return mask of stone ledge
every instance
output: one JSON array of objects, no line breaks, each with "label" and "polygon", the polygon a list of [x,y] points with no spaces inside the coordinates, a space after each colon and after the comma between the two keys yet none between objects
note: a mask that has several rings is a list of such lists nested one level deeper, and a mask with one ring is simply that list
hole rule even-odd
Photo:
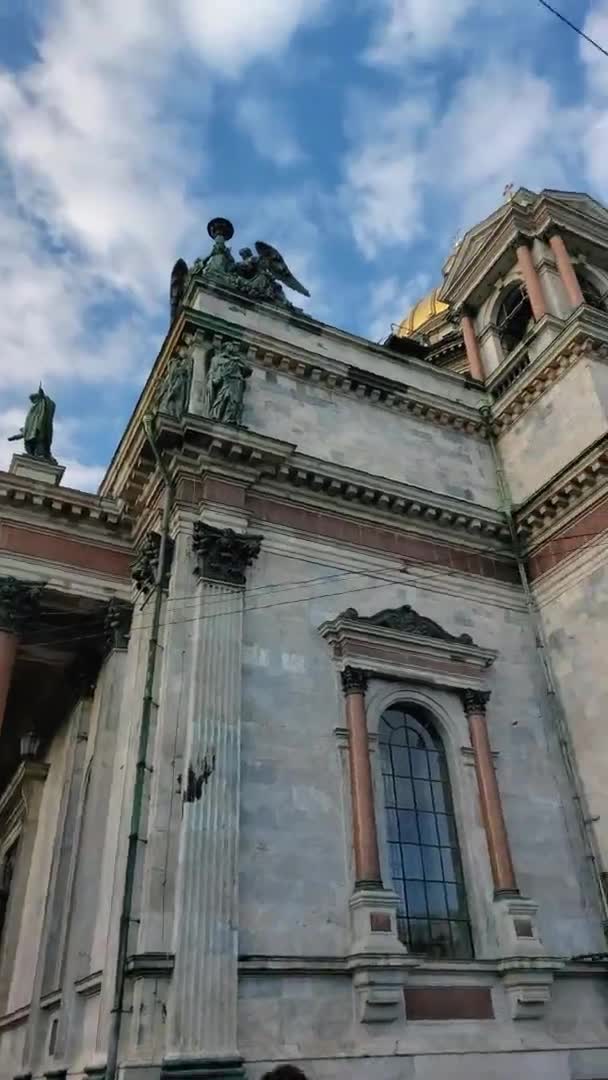
[{"label": "stone ledge", "polygon": [[516,529],[528,552],[533,547],[547,541],[573,517],[583,514],[608,486],[608,435],[604,435],[591,447],[583,451],[576,460],[563,469],[537,492],[520,505],[516,512]]}]

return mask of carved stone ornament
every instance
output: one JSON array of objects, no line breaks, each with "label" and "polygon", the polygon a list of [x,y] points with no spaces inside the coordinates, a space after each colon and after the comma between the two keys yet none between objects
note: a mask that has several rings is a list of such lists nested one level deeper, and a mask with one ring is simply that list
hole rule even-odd
[{"label": "carved stone ornament", "polygon": [[457,636],[451,634],[430,618],[420,615],[409,605],[403,605],[393,609],[384,609],[373,616],[365,617],[360,615],[355,608],[350,608],[341,613],[343,618],[370,624],[377,626],[441,640],[457,642],[469,645],[473,644],[473,638],[468,634],[464,633]]},{"label": "carved stone ornament", "polygon": [[203,522],[196,522],[193,531],[193,550],[199,561],[195,571],[200,576],[235,586],[245,585],[245,573],[259,553],[263,537],[259,535],[238,533],[229,528],[222,529],[214,527]]},{"label": "carved stone ornament", "polygon": [[30,584],[11,576],[0,577],[0,629],[14,633],[19,633],[25,626],[38,612],[40,599],[44,586]]},{"label": "carved stone ornament", "polygon": [[487,703],[490,697],[490,692],[471,689],[465,689],[462,693],[462,697],[464,709],[467,716],[475,712],[480,712],[485,714]]},{"label": "carved stone ornament", "polygon": [[[149,532],[145,538],[141,548],[132,566],[132,577],[137,587],[146,595],[154,588],[157,576],[161,537],[157,532]],[[173,541],[168,537],[163,582],[163,587],[166,587],[170,573],[173,548]]]},{"label": "carved stone ornament", "polygon": [[132,604],[113,597],[109,602],[107,606],[104,624],[104,633],[107,650],[120,649],[126,649],[128,645],[132,614]]},{"label": "carved stone ornament", "polygon": [[365,693],[367,686],[367,674],[362,670],[351,666],[347,666],[340,672],[343,691],[345,695],[351,693]]}]

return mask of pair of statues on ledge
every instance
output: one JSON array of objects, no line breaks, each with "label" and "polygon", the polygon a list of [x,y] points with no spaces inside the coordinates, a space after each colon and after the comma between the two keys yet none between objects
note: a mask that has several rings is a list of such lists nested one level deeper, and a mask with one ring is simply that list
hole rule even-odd
[{"label": "pair of statues on ledge", "polygon": [[[208,418],[226,424],[239,425],[242,420],[246,381],[252,375],[252,369],[244,360],[240,345],[234,341],[227,341],[214,352],[209,362],[206,376],[205,399],[205,414]],[[159,411],[179,419],[188,411],[192,366],[191,358],[181,358],[173,363],[161,390],[158,407]]]},{"label": "pair of statues on ledge", "polygon": [[178,311],[191,278],[198,275],[209,282],[237,292],[248,298],[272,304],[300,315],[304,314],[301,309],[294,306],[285,295],[283,285],[307,297],[311,294],[293,275],[279,251],[263,241],[255,242],[256,254],[247,246],[239,250],[240,260],[235,260],[227,243],[235,233],[232,223],[225,218],[215,218],[208,223],[207,230],[213,242],[212,251],[205,257],[196,259],[190,269],[183,259],[178,260],[172,271],[170,290],[170,310],[172,323]]}]

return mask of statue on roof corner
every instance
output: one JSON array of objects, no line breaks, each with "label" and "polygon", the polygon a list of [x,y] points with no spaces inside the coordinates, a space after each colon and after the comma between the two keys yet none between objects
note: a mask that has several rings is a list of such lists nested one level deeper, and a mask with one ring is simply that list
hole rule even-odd
[{"label": "statue on roof corner", "polygon": [[232,223],[225,218],[214,218],[208,223],[207,230],[213,242],[212,250],[206,257],[196,259],[189,269],[183,258],[177,261],[171,274],[170,299],[171,322],[175,319],[184,298],[188,284],[196,275],[211,283],[233,291],[254,300],[271,304],[301,315],[306,314],[288,300],[283,289],[283,285],[307,297],[311,295],[291,272],[280,252],[269,244],[258,240],[255,245],[256,254],[247,246],[240,250],[240,262],[235,260],[227,243],[235,233]]},{"label": "statue on roof corner", "polygon": [[244,361],[240,345],[235,341],[228,341],[223,343],[213,355],[208,368],[206,388],[206,411],[209,418],[225,424],[241,425],[242,418],[246,381],[252,375],[252,368]]},{"label": "statue on roof corner", "polygon": [[45,394],[41,383],[38,390],[29,396],[31,404],[25,419],[23,428],[16,434],[9,437],[8,441],[24,440],[24,451],[26,455],[56,464],[56,460],[51,453],[51,447],[53,436],[53,421],[55,410],[55,402]]}]

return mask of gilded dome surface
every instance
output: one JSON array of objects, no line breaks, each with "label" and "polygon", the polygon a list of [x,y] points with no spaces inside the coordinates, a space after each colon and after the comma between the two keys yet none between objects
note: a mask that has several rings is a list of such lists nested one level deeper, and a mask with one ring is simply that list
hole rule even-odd
[{"label": "gilded dome surface", "polygon": [[411,336],[419,331],[433,318],[448,311],[449,305],[438,299],[439,287],[436,287],[426,296],[418,301],[412,308],[406,317],[400,322],[397,332],[397,336]]}]

